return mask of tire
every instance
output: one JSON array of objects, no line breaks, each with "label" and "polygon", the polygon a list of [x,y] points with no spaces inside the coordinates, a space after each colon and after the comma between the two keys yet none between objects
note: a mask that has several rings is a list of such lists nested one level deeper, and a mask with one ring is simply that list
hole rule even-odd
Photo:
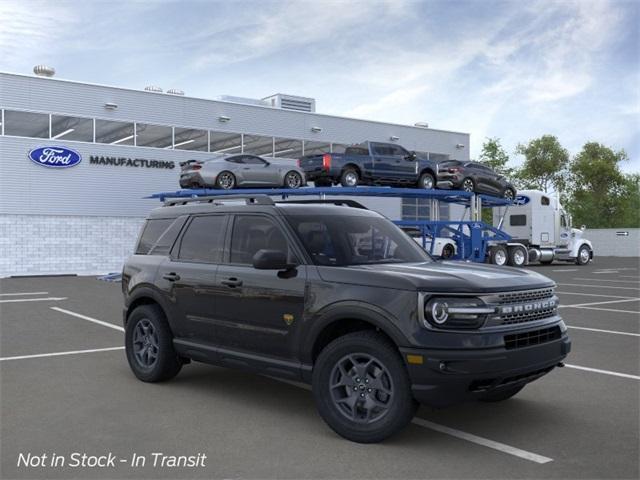
[{"label": "tire", "polygon": [[423,173],[420,177],[418,183],[418,188],[426,190],[431,190],[435,189],[436,185],[436,182],[434,176],[430,173]]},{"label": "tire", "polygon": [[216,187],[225,190],[229,190],[235,188],[237,182],[234,174],[228,171],[220,172],[216,178]]},{"label": "tire", "polygon": [[472,178],[466,177],[461,183],[461,190],[468,192],[475,192],[475,183]]},{"label": "tire", "polygon": [[443,248],[441,258],[445,259],[449,259],[453,257],[455,254],[455,250],[452,244],[446,244]]},{"label": "tire", "polygon": [[[128,362],[135,376],[143,382],[159,382],[168,380],[176,376],[182,368],[183,363],[173,348],[173,335],[169,328],[162,310],[156,305],[141,305],[133,310],[129,316],[125,330],[125,349]],[[136,352],[145,349],[150,353],[148,354]],[[152,359],[154,351],[156,356]],[[143,348],[138,348],[139,343]]]},{"label": "tire", "polygon": [[[405,367],[396,347],[385,336],[373,331],[361,331],[345,335],[335,340],[323,349],[314,365],[313,374],[313,395],[319,414],[330,427],[339,435],[349,440],[360,443],[373,443],[382,441],[404,428],[412,420],[418,405],[412,396],[410,381]],[[357,363],[359,374],[355,368]]]},{"label": "tire", "polygon": [[515,198],[515,191],[511,188],[507,187],[504,191],[503,193],[503,197],[504,199],[513,201]]},{"label": "tire", "polygon": [[301,187],[303,183],[302,177],[299,172],[293,171],[288,171],[284,178],[284,184],[285,188],[293,189],[297,189]]},{"label": "tire", "polygon": [[511,398],[520,392],[524,387],[524,385],[520,385],[513,387],[507,388],[488,393],[479,398],[480,401],[489,403],[494,402],[498,402],[506,400]]},{"label": "tire", "polygon": [[585,244],[584,244],[578,249],[578,254],[576,258],[576,264],[579,265],[585,265],[589,263],[591,259],[591,251],[589,247]]},{"label": "tire", "polygon": [[504,246],[500,245],[492,247],[490,255],[490,263],[495,264],[493,265],[503,266],[507,264],[509,258],[507,250]]},{"label": "tire", "polygon": [[340,184],[344,187],[356,187],[358,184],[360,179],[358,173],[355,169],[351,168],[346,168],[342,173],[340,179]]},{"label": "tire", "polygon": [[522,267],[526,265],[527,261],[528,254],[526,250],[522,247],[509,247],[508,252],[508,265],[515,267]]}]

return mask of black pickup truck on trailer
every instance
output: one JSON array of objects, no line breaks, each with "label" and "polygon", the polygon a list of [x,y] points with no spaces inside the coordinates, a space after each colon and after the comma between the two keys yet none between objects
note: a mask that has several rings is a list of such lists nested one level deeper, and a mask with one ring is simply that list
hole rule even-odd
[{"label": "black pickup truck on trailer", "polygon": [[437,169],[437,163],[419,156],[396,144],[373,142],[369,141],[347,147],[343,154],[329,153],[305,156],[299,160],[299,165],[304,171],[308,181],[313,181],[315,185],[319,187],[337,184],[347,187],[354,187],[358,185],[389,185],[432,189],[436,187]]}]

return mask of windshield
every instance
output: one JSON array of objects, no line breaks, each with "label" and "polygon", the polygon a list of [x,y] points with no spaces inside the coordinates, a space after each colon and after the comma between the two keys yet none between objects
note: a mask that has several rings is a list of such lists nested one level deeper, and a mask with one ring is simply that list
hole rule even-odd
[{"label": "windshield", "polygon": [[287,219],[316,265],[333,266],[367,265],[374,264],[425,262],[432,260],[430,256],[390,221],[384,218],[368,216],[323,215],[310,218],[304,216],[290,215]]}]

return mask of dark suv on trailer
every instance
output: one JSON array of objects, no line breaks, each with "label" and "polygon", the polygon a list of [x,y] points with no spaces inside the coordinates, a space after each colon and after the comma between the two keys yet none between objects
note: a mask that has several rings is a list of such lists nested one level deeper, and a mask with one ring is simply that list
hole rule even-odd
[{"label": "dark suv on trailer", "polygon": [[418,402],[440,407],[467,400],[502,401],[516,394],[528,383],[548,373],[563,360],[571,348],[566,328],[558,313],[553,281],[537,273],[511,268],[434,260],[388,219],[348,201],[336,206],[305,202],[274,202],[267,196],[221,199],[217,197],[168,201],[150,214],[133,255],[126,263],[123,274],[125,340],[127,359],[136,377],[152,383],[173,378],[191,360],[260,372],[265,374],[311,383],[319,414],[340,435],[358,442],[378,442],[404,427],[414,415]]}]

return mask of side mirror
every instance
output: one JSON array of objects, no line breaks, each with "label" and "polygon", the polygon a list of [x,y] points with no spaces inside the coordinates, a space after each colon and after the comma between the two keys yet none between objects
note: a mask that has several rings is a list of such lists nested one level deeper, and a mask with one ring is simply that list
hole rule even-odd
[{"label": "side mirror", "polygon": [[257,251],[253,258],[253,268],[261,270],[287,270],[293,267],[294,265],[288,263],[286,253],[278,250],[261,249]]},{"label": "side mirror", "polygon": [[417,157],[415,151],[411,151],[405,158],[410,161],[415,161]]},{"label": "side mirror", "polygon": [[580,229],[583,231],[586,230],[586,225],[582,225]]}]

